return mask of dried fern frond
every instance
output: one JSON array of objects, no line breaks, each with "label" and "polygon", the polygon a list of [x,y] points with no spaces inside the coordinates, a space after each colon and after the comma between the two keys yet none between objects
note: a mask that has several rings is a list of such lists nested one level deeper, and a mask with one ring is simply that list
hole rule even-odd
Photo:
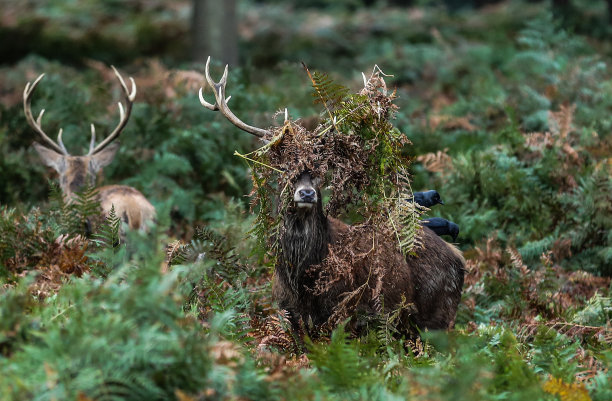
[{"label": "dried fern frond", "polygon": [[450,115],[442,114],[435,114],[430,116],[428,120],[429,126],[434,130],[441,128],[448,130],[452,130],[461,129],[468,132],[473,132],[479,129],[475,125],[471,123],[468,117],[463,116],[459,117]]},{"label": "dried fern frond", "polygon": [[452,159],[447,153],[449,148],[445,148],[444,150],[433,153],[428,153],[417,157],[417,161],[423,164],[424,167],[427,171],[435,173],[441,173],[443,174],[452,171],[453,167]]},{"label": "dried fern frond", "polygon": [[561,104],[558,112],[549,111],[548,119],[550,131],[559,140],[564,142],[568,140],[570,134],[573,130],[573,125],[574,115],[576,108],[576,104],[569,105]]},{"label": "dried fern frond", "polygon": [[297,342],[297,339],[291,329],[291,324],[289,320],[287,311],[283,310],[278,313],[268,316],[262,320],[252,320],[251,324],[255,330],[251,333],[258,344],[256,349],[261,350],[268,347],[274,347],[283,351],[297,354],[300,348]]},{"label": "dried fern frond", "polygon": [[583,161],[579,153],[582,149],[576,145],[578,141],[577,136],[574,132],[573,121],[576,105],[561,105],[559,111],[556,112],[550,111],[548,116],[549,132],[524,134],[525,144],[527,148],[534,151],[527,155],[526,159],[533,160],[541,159],[546,150],[551,150],[557,153],[558,157],[562,160],[561,169],[557,169],[551,172],[552,177],[558,182],[563,190],[570,190],[577,187],[577,183],[574,177],[573,169],[582,165]]}]

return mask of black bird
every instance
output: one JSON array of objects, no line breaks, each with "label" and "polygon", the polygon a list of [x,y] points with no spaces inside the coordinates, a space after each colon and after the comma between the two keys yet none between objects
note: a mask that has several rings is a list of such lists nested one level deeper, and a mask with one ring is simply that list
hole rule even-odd
[{"label": "black bird", "polygon": [[429,208],[437,204],[445,205],[441,198],[439,194],[436,190],[428,190],[430,191],[418,192],[414,192],[413,197],[414,201],[418,204]]},{"label": "black bird", "polygon": [[459,226],[455,223],[445,219],[437,217],[432,217],[421,221],[423,225],[429,228],[433,231],[439,236],[448,235],[452,237],[453,241],[455,241],[459,233]]}]

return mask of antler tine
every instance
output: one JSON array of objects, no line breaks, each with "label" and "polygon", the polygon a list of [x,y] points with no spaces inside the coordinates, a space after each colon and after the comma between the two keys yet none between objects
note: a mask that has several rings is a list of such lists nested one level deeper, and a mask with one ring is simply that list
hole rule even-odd
[{"label": "antler tine", "polygon": [[210,56],[209,56],[206,63],[205,70],[205,77],[208,84],[210,85],[214,92],[216,101],[215,104],[210,104],[204,99],[202,94],[203,88],[200,88],[199,97],[201,104],[208,109],[214,111],[220,111],[229,121],[242,130],[260,138],[264,137],[269,131],[246,124],[236,117],[230,109],[227,104],[231,96],[226,98],[225,95],[225,89],[227,81],[228,71],[228,65],[226,65],[223,76],[218,83],[214,82],[210,75],[209,67],[210,61]]},{"label": "antler tine", "polygon": [[[209,103],[204,99],[203,94],[203,88],[201,87],[198,94],[200,102],[202,105],[212,111],[218,111],[219,109],[215,102],[215,104],[214,105]],[[226,103],[228,103],[232,96],[230,94],[225,100]]]},{"label": "antler tine", "polygon": [[89,150],[88,155],[90,155],[92,154],[95,147],[95,142],[96,138],[95,127],[93,123],[91,125],[91,137]]},{"label": "antler tine", "polygon": [[[208,103],[203,97],[203,87],[201,87],[199,91],[199,98],[202,105],[210,110],[215,111],[220,110],[216,102],[213,104]],[[210,56],[209,56],[206,63],[205,72],[205,76],[206,80],[213,90],[215,90],[216,83],[212,79],[210,75],[209,70]],[[227,65],[224,74],[219,84],[223,83],[225,86],[228,69]],[[230,95],[225,99],[225,103],[228,103],[232,96]]]},{"label": "antler tine", "polygon": [[198,96],[201,104],[208,109],[212,111],[218,111],[219,109],[216,104],[211,104],[206,101],[203,96],[203,88],[202,86],[199,90]]},{"label": "antler tine", "polygon": [[63,129],[61,128],[60,127],[57,138],[58,142],[59,145],[65,154],[68,154],[68,152],[64,144],[63,145],[62,137]]},{"label": "antler tine", "polygon": [[45,109],[42,109],[37,119],[34,119],[31,108],[31,101],[32,95],[35,89],[44,76],[46,74],[42,73],[32,84],[28,81],[25,87],[23,95],[23,103],[25,116],[28,123],[42,138],[52,149],[61,154],[68,155],[68,153],[61,139],[62,134],[62,130],[59,131],[58,138],[59,145],[48,136],[46,135],[41,126],[41,120],[44,113]]},{"label": "antler tine", "polygon": [[[89,155],[95,154],[103,149],[115,139],[117,138],[127,123],[130,116],[134,100],[135,99],[137,90],[135,82],[133,78],[129,77],[131,84],[131,91],[129,91],[125,82],[115,67],[111,66],[115,74],[119,81],[124,93],[126,105],[125,111],[121,102],[118,102],[118,106],[120,115],[120,120],[118,125],[102,142],[92,149],[92,145],[90,142],[90,148]],[[92,129],[92,140],[95,144],[95,129]]]}]

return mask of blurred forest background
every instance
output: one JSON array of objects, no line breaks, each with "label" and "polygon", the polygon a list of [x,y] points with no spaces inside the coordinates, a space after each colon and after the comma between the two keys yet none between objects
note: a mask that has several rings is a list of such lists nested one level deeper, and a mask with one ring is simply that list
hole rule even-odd
[{"label": "blurred forest background", "polygon": [[[612,273],[612,16],[609,1],[305,0],[172,1],[168,0],[0,0],[0,398],[4,400],[166,400],[243,399],[612,400],[609,366],[612,356],[610,277]],[[367,337],[355,339],[341,328],[315,342],[299,343],[270,299],[271,264],[248,234],[253,218],[247,197],[252,185],[246,164],[233,153],[253,151],[259,144],[222,117],[201,107],[197,98],[207,54],[213,56],[213,78],[220,79],[223,63],[231,63],[227,88],[233,112],[246,123],[261,127],[283,124],[276,112],[287,107],[292,118],[315,127],[322,107],[313,103],[311,84],[300,63],[325,73],[354,92],[363,86],[362,75],[378,65],[387,75],[387,85],[398,90],[395,126],[409,138],[414,190],[437,189],[446,203],[427,213],[457,222],[461,229],[458,242],[469,264],[455,331],[425,334],[416,342],[394,338],[392,316],[384,316]],[[64,128],[64,141],[72,154],[85,153],[92,122],[101,134],[117,123],[116,102],[122,97],[110,64],[137,81],[138,93],[130,121],[121,135],[121,147],[113,163],[104,169],[104,184],[126,184],[141,190],[158,210],[158,227],[147,237],[131,234],[129,246],[114,246],[112,221],[91,237],[83,236],[81,223],[89,209],[63,205],[51,174],[31,147],[37,136],[24,119],[22,97],[25,84],[46,73],[33,98],[34,113],[46,108],[43,126],[48,134]],[[169,272],[159,272],[169,244],[180,249]],[[187,248],[209,255],[205,261],[190,264]]]}]

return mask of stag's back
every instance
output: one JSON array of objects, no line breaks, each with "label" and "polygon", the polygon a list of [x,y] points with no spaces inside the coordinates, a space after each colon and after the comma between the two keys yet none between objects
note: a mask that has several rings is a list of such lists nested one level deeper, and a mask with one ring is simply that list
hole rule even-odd
[{"label": "stag's back", "polygon": [[98,189],[100,204],[104,215],[108,215],[112,207],[114,207],[115,213],[125,223],[132,229],[138,229],[142,231],[148,231],[148,224],[155,222],[156,212],[154,206],[137,190],[131,187],[122,185],[111,185],[102,187]]},{"label": "stag's back", "polygon": [[[392,311],[401,305],[413,304],[402,313],[401,326],[406,329],[412,323],[422,329],[445,329],[453,327],[458,305],[460,301],[464,278],[465,261],[461,253],[457,248],[443,240],[427,227],[423,227],[421,240],[423,245],[415,250],[415,254],[404,257],[398,250],[395,243],[378,242],[375,234],[364,235],[358,241],[353,253],[357,255],[367,255],[361,258],[357,257],[353,259],[354,280],[357,285],[370,281],[367,285],[372,294],[381,294],[380,301],[373,299],[365,309],[372,309],[375,313]],[[333,230],[331,246],[354,228],[334,219],[330,219]],[[376,273],[377,265],[383,264]],[[367,295],[363,300],[369,302]],[[344,291],[351,289],[343,287]],[[377,253],[371,257],[366,256]]]}]

